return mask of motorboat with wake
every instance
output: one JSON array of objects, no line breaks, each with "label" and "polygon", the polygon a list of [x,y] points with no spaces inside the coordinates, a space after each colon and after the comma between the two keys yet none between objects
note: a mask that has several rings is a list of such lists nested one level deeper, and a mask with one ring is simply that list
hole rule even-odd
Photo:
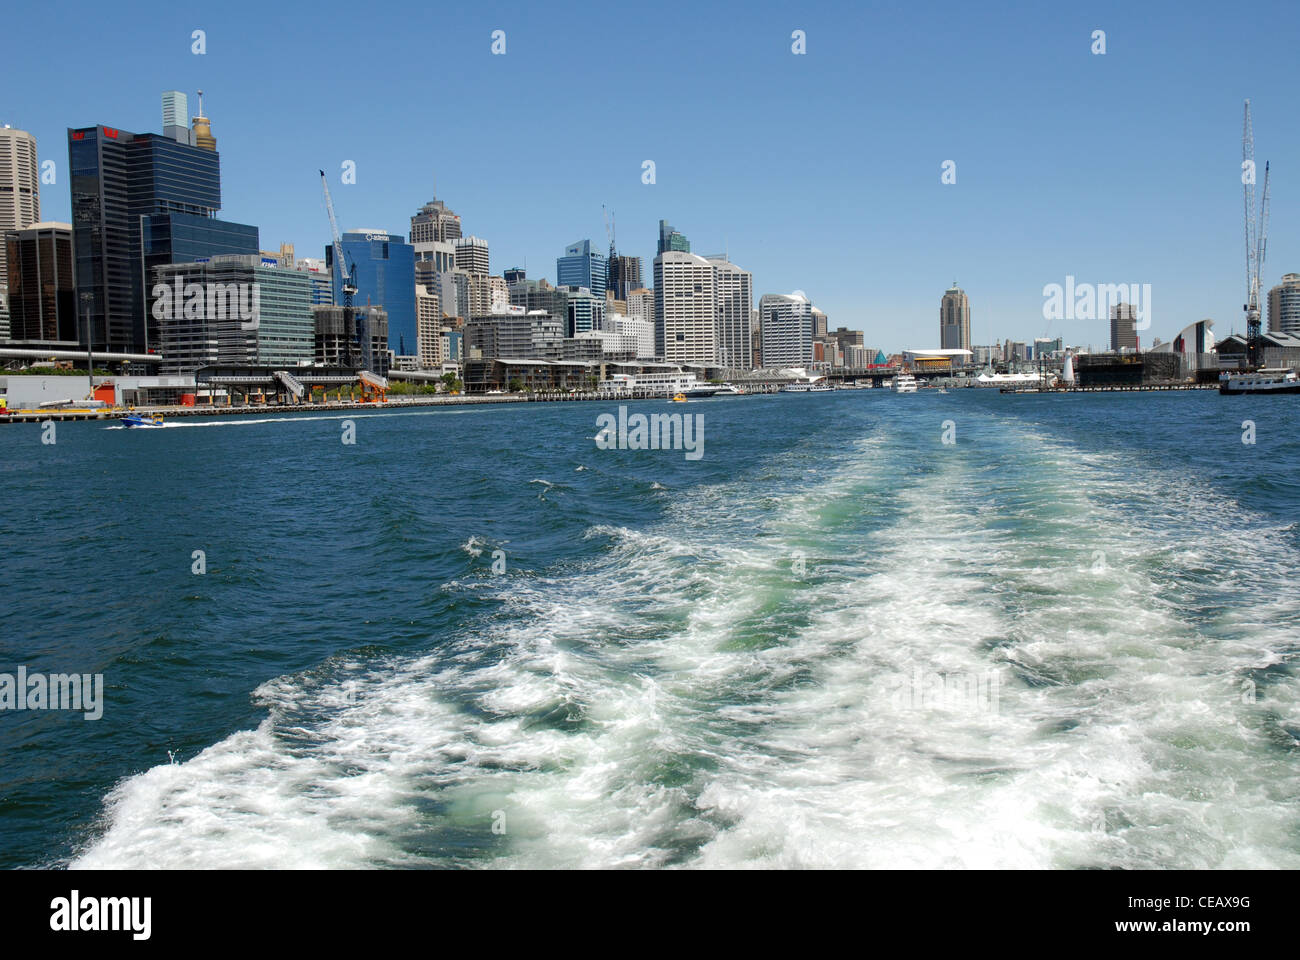
[{"label": "motorboat with wake", "polygon": [[162,415],[154,414],[143,414],[132,412],[121,417],[122,425],[129,428],[141,427],[148,428],[160,428],[164,426],[164,421]]}]

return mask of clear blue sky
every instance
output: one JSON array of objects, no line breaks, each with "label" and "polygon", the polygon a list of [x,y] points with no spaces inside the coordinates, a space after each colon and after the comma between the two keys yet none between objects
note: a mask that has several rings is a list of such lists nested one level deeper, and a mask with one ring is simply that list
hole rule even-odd
[{"label": "clear blue sky", "polygon": [[[1106,322],[1044,321],[1042,288],[1073,274],[1080,282],[1152,284],[1153,335],[1168,339],[1193,319],[1215,318],[1220,335],[1240,327],[1245,278],[1240,167],[1241,101],[1252,98],[1259,160],[1272,160],[1274,177],[1266,285],[1300,267],[1297,213],[1300,208],[1300,3],[901,3],[879,4],[700,3],[356,4],[325,1],[314,4],[156,4],[153,11],[87,2],[15,5],[8,13],[0,120],[35,133],[42,157],[58,162],[59,183],[42,189],[43,219],[69,219],[65,127],[103,123],[138,132],[160,131],[160,92],[202,88],[222,159],[224,218],[259,225],[264,249],[293,241],[300,255],[322,256],[328,232],[316,170],[330,170],[340,226],[409,231],[409,216],[437,189],[472,233],[489,240],[494,273],[519,264],[554,281],[555,258],[580,237],[605,243],[601,203],[615,210],[620,250],[652,259],[658,218],[669,219],[702,254],[723,251],[755,275],[755,294],[803,289],[839,325],[865,330],[868,346],[936,346],[938,301],[954,278],[970,295],[974,342],[1062,334],[1067,342],[1104,344]],[[343,160],[357,162],[357,184],[337,183]],[[191,54],[192,30],[206,30],[207,54]],[[790,53],[794,29],[807,31],[807,54]],[[489,52],[494,29],[506,31],[506,55]],[[1094,29],[1106,30],[1106,55],[1090,53]],[[657,164],[657,184],[640,183],[645,159]],[[944,160],[956,162],[957,183],[939,182]]]}]

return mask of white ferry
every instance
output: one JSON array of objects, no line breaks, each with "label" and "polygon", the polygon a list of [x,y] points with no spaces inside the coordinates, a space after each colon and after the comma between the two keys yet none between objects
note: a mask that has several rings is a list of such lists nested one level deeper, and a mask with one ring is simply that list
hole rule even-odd
[{"label": "white ferry", "polygon": [[893,381],[892,388],[895,393],[913,393],[917,391],[917,382],[914,376],[907,374],[903,374],[895,377]]},{"label": "white ferry", "polygon": [[1257,371],[1226,373],[1220,375],[1220,393],[1227,395],[1260,394],[1289,394],[1300,393],[1300,378],[1293,368],[1265,368]]},{"label": "white ferry", "polygon": [[700,383],[693,372],[670,371],[635,374],[616,374],[599,384],[598,391],[615,396],[636,393],[670,397],[680,394],[693,398],[713,396],[720,389],[712,384]]}]

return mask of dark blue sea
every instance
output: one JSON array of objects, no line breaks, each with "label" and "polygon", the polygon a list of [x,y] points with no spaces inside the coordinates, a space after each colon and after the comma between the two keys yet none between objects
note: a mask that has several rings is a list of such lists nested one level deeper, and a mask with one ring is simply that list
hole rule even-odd
[{"label": "dark blue sea", "polygon": [[703,450],[599,449],[597,418],[617,403],[520,404],[356,412],[354,444],[343,444],[344,416],[302,414],[177,420],[152,431],[67,422],[46,445],[37,426],[0,426],[0,673],[103,675],[103,718],[62,710],[0,710],[0,867],[1077,867],[1300,868],[1300,397],[1232,398],[1212,393],[1016,396],[972,389],[902,395],[875,390],[629,403],[628,411],[701,417]]}]

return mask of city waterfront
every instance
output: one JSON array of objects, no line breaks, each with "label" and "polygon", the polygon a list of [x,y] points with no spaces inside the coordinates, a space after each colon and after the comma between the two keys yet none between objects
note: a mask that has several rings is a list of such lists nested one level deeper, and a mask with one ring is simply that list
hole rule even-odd
[{"label": "city waterfront", "polygon": [[[693,400],[684,409],[703,418],[701,458],[671,450],[601,449],[596,419],[619,402],[356,410],[350,444],[340,414],[266,410],[265,417],[191,418],[160,431],[125,431],[103,423],[61,423],[52,445],[33,427],[0,431],[8,613],[2,660],[45,673],[103,674],[103,715],[15,711],[0,726],[0,827],[5,867],[610,867],[614,866],[1300,868],[1297,677],[1300,547],[1300,411],[1290,398],[1224,397],[1212,392],[1004,395],[993,389],[893,395],[887,390]],[[637,411],[677,412],[669,402],[640,401]]]}]

